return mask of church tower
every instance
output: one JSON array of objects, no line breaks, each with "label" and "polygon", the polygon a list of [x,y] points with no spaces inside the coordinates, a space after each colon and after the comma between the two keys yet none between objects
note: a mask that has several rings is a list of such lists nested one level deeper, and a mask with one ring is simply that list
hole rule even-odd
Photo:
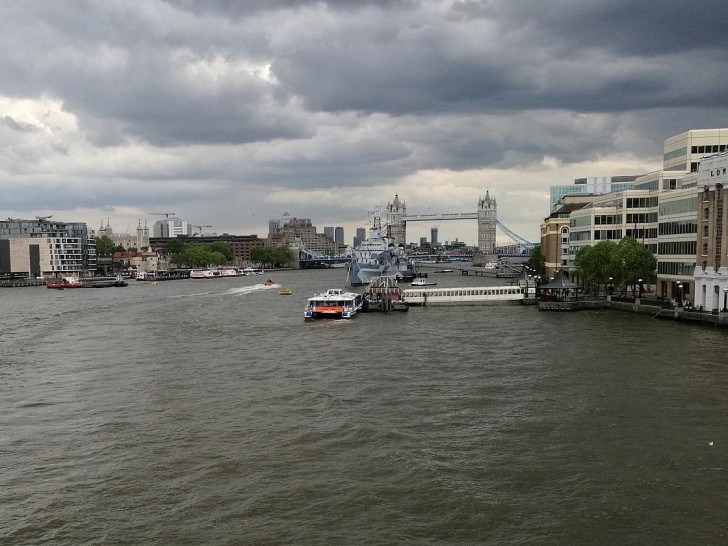
[{"label": "church tower", "polygon": [[406,223],[404,220],[407,208],[405,203],[399,200],[398,194],[395,194],[394,200],[387,205],[386,214],[387,233],[389,237],[394,239],[395,244],[406,244]]},{"label": "church tower", "polygon": [[485,197],[481,197],[478,203],[478,253],[483,262],[497,261],[496,240],[496,231],[497,205],[495,197],[491,197],[487,190]]}]

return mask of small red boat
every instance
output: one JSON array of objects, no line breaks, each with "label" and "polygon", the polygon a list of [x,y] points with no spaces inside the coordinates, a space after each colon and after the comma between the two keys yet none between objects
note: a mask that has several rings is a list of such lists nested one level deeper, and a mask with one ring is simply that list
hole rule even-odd
[{"label": "small red boat", "polygon": [[79,288],[83,287],[83,283],[79,278],[75,277],[62,277],[64,278],[51,280],[47,282],[47,288],[52,289]]}]

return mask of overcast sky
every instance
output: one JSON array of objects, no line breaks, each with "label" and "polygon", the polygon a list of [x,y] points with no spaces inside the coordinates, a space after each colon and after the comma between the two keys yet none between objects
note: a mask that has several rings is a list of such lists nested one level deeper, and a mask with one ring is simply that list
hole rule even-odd
[{"label": "overcast sky", "polygon": [[[155,223],[154,212],[172,212],[207,231],[266,236],[268,221],[286,212],[320,226],[345,226],[348,244],[356,226],[366,226],[367,209],[386,204],[397,192],[411,213],[476,211],[478,197],[488,190],[498,198],[499,220],[527,239],[538,240],[538,225],[548,213],[548,188],[580,177],[646,173],[661,168],[663,140],[688,129],[728,127],[728,2],[722,0],[690,2],[671,0],[511,0],[421,1],[399,0],[129,0],[61,1],[6,0],[0,3],[0,218],[48,215],[63,221],[85,221],[95,229],[108,218],[116,232],[133,231],[139,220]],[[477,242],[477,227],[473,223],[440,224],[440,238]],[[409,225],[409,241],[429,233],[432,224]]]}]

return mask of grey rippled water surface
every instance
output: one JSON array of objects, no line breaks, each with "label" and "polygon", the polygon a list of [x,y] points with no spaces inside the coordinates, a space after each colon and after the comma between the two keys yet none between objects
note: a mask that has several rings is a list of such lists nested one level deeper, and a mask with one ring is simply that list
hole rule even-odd
[{"label": "grey rippled water surface", "polygon": [[[345,272],[331,270],[272,273],[278,287],[264,288],[261,277],[132,284],[124,289],[50,291],[44,288],[2,289],[0,302],[0,544],[235,544],[725,544],[728,507],[728,334],[722,330],[652,320],[649,316],[609,311],[566,314],[541,313],[527,306],[415,308],[408,313],[366,314],[349,321],[302,321],[304,301],[315,291],[343,285]],[[483,279],[433,274],[442,287],[483,283]],[[293,296],[278,296],[279,286],[292,289]]]}]

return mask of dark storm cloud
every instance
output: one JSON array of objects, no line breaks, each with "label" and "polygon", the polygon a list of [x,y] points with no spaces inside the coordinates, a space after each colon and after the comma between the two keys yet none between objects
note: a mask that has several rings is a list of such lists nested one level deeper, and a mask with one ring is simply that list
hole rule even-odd
[{"label": "dark storm cloud", "polygon": [[[393,114],[452,111],[490,112],[558,108],[588,112],[607,112],[694,104],[727,105],[728,99],[722,83],[728,75],[726,36],[720,22],[728,12],[728,3],[701,3],[695,15],[683,3],[607,2],[598,4],[579,2],[509,2],[458,3],[442,17],[433,12],[401,10],[363,12],[358,18],[344,20],[334,28],[314,33],[315,39],[289,43],[289,49],[278,49],[274,70],[286,87],[303,98],[312,109],[335,111],[343,110],[382,111]],[[699,91],[694,83],[703,80]]]},{"label": "dark storm cloud", "polygon": [[[286,97],[279,94],[271,83],[255,76],[251,64],[255,63],[256,33],[253,29],[245,35],[238,29],[224,30],[226,21],[212,17],[207,20],[194,21],[159,4],[149,4],[147,9],[121,4],[111,6],[90,2],[77,11],[62,9],[63,4],[29,4],[26,10],[11,9],[4,25],[7,31],[0,40],[7,54],[0,57],[0,91],[10,95],[49,95],[60,98],[79,118],[81,124],[92,128],[100,119],[128,137],[164,146],[195,143],[239,143],[269,140],[275,138],[299,138],[310,134],[305,121],[294,113],[286,115]],[[34,29],[33,40],[23,44],[28,28]],[[238,55],[235,48],[242,48],[246,54]]]},{"label": "dark storm cloud", "polygon": [[[209,211],[230,204],[229,195],[265,195],[266,189],[320,190],[391,186],[425,171],[537,170],[544,160],[569,165],[599,161],[602,157],[632,155],[658,168],[663,139],[688,129],[724,126],[728,110],[728,34],[724,31],[728,2],[631,1],[515,0],[454,1],[184,0],[46,2],[29,0],[0,3],[0,172],[14,176],[0,181],[0,190],[13,187],[16,207],[42,199],[53,182],[72,185],[63,204],[92,207],[160,202],[176,193],[181,206],[198,202],[207,191]],[[580,176],[606,176],[613,172],[584,172]]]},{"label": "dark storm cloud", "polygon": [[[103,4],[88,1],[71,10],[63,3],[22,3],[6,8],[5,36],[0,41],[8,53],[0,58],[0,89],[9,95],[47,93],[60,98],[101,143],[127,137],[161,145],[239,143],[310,137],[315,129],[296,107],[296,100],[312,111],[382,113],[390,115],[495,114],[528,110],[568,110],[580,112],[613,112],[682,106],[728,106],[723,82],[728,78],[726,35],[721,29],[728,3],[703,1],[687,9],[683,2],[646,2],[512,1],[456,2],[448,9],[442,2],[198,1]],[[275,82],[256,77],[244,67],[256,62],[270,65]]]}]

